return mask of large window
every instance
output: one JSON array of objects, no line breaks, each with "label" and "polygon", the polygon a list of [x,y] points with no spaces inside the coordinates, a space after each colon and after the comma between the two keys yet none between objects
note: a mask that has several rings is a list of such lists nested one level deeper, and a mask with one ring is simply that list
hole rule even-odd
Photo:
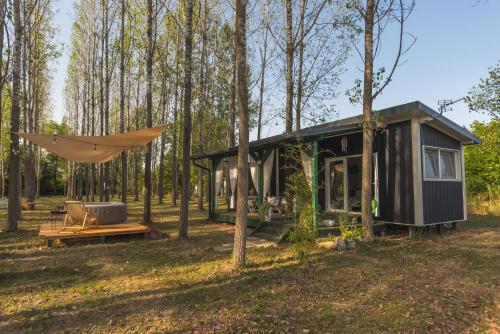
[{"label": "large window", "polygon": [[461,178],[457,170],[458,160],[459,158],[458,151],[437,148],[429,147],[424,147],[424,180],[455,180],[457,181]]}]

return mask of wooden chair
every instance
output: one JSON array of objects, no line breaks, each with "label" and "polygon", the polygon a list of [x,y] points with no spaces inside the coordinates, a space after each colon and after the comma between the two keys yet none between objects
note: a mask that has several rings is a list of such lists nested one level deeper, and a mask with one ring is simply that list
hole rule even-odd
[{"label": "wooden chair", "polygon": [[65,201],[65,205],[67,210],[64,221],[62,230],[64,230],[68,225],[70,218],[74,225],[81,225],[81,230],[84,230],[85,226],[90,224],[94,224],[98,226],[97,218],[87,211],[83,202],[79,201]]}]

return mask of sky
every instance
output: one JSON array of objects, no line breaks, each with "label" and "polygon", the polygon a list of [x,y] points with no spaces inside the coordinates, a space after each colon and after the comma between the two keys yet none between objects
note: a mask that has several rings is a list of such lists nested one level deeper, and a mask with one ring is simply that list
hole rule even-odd
[{"label": "sky", "polygon": [[[415,9],[408,21],[404,30],[417,37],[417,41],[404,57],[404,64],[397,68],[392,82],[374,102],[374,109],[380,109],[418,100],[436,110],[439,99],[457,99],[463,97],[471,87],[479,83],[480,78],[487,77],[488,69],[500,59],[500,0],[417,0]],[[60,122],[65,112],[63,91],[69,54],[68,49],[73,19],[73,2],[69,0],[56,0],[56,14],[55,21],[59,29],[58,40],[65,46],[62,55],[54,66],[51,94],[54,109],[53,118]],[[343,93],[353,86],[355,78],[362,78],[362,74],[359,70],[361,63],[358,56],[353,55],[346,63],[346,72],[341,76],[342,82],[338,88],[341,93],[335,103],[341,118],[357,115],[361,113],[361,105],[351,105]],[[469,112],[465,103],[459,102],[445,115],[460,125],[468,125],[475,120],[483,121],[488,120],[487,116]],[[384,41],[384,51],[377,62],[380,66],[389,66],[397,49],[397,40],[390,35]],[[264,130],[264,134],[276,134],[284,131],[282,126],[274,127],[270,131]],[[251,137],[255,138],[255,133],[251,133]]]}]

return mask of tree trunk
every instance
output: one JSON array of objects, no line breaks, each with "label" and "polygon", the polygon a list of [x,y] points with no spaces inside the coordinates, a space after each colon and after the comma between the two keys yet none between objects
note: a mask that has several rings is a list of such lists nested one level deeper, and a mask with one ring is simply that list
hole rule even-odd
[{"label": "tree trunk", "polygon": [[17,231],[17,223],[19,216],[19,184],[20,178],[19,167],[19,139],[17,134],[19,130],[20,100],[21,53],[22,31],[20,12],[20,0],[13,0],[13,5],[14,27],[15,32],[13,48],[12,69],[12,94],[11,117],[11,132],[10,137],[11,141],[9,159],[9,192],[8,215],[8,224],[7,229],[10,231]]},{"label": "tree trunk", "polygon": [[[100,67],[99,83],[100,93],[100,136],[104,135],[104,119],[105,115],[104,108],[104,101],[105,97],[104,90],[104,51],[105,45],[104,30],[103,28],[103,33],[101,36],[101,44]],[[102,163],[99,163],[99,198],[101,202],[104,201],[105,193],[105,184],[104,167]],[[104,25],[104,17],[103,19],[103,27]]]},{"label": "tree trunk", "polygon": [[372,164],[373,142],[372,108],[373,62],[373,33],[375,0],[367,0],[365,16],[365,55],[363,103],[363,141],[362,164],[362,175],[361,215],[364,237],[367,241],[373,240],[373,231],[371,205],[372,195]]},{"label": "tree trunk", "polygon": [[297,80],[297,93],[296,114],[295,118],[296,128],[296,132],[300,131],[301,127],[301,112],[303,89],[303,74],[304,52],[304,29],[305,21],[304,23],[305,16],[306,4],[306,0],[301,0],[300,24],[299,43],[299,52]]},{"label": "tree trunk", "polygon": [[[165,190],[164,189],[165,161],[164,163],[165,157],[165,147],[166,137],[165,133],[162,133],[160,141],[160,159],[159,163],[158,186],[158,203],[163,204]],[[162,104],[161,108],[162,112],[162,124],[166,124],[167,114],[167,103],[169,95],[166,86],[166,76],[162,84],[162,99],[161,97]],[[165,76],[167,75],[165,71]]]},{"label": "tree trunk", "polygon": [[[233,58],[231,79],[230,88],[230,93],[229,116],[229,124],[228,141],[228,145],[230,148],[235,147],[235,137],[236,115],[236,88],[237,72],[236,47],[235,42],[236,44],[235,36],[233,36]],[[236,23],[236,16],[235,18],[235,25]]]},{"label": "tree trunk", "polygon": [[[207,0],[204,0],[204,10],[202,15],[201,6],[201,1],[200,4],[200,12],[199,16],[203,18],[202,21],[202,46],[200,68],[200,107],[198,112],[199,114],[198,122],[199,126],[198,141],[198,146],[199,154],[202,154],[204,152],[203,141],[204,115],[206,106],[205,102],[206,94],[206,83],[205,74],[207,46],[207,29],[206,24],[207,20],[208,12]],[[203,182],[203,170],[200,168],[198,168],[198,201],[197,205],[199,210],[203,210],[203,196],[204,191]]]},{"label": "tree trunk", "polygon": [[[96,124],[95,119],[95,85],[96,67],[96,63],[97,57],[96,53],[97,51],[96,36],[94,33],[93,37],[92,48],[92,68],[91,73],[92,77],[91,82],[91,111],[92,115],[91,134],[93,137],[95,134],[95,128]],[[96,186],[96,167],[93,162],[90,167],[91,168],[90,179],[90,193],[91,201],[94,202],[95,200]]]},{"label": "tree trunk", "polygon": [[[152,73],[153,57],[153,0],[147,0],[148,9],[147,30],[147,38],[148,40],[146,62],[147,83],[146,100],[146,127],[152,127],[152,105],[153,83]],[[151,212],[152,188],[151,162],[152,158],[152,143],[149,143],[146,148],[144,182],[144,223],[149,225],[152,223]]]},{"label": "tree trunk", "polygon": [[258,114],[257,135],[257,140],[261,139],[262,125],[263,102],[265,86],[265,75],[267,64],[267,59],[268,37],[269,29],[267,17],[265,23],[265,29],[263,45],[263,50],[261,55],[262,59],[261,66],[261,74],[259,86],[259,101]]},{"label": "tree trunk", "polygon": [[286,95],[285,118],[285,133],[292,133],[293,111],[293,60],[294,52],[293,37],[292,14],[292,0],[285,0],[286,18]]},{"label": "tree trunk", "polygon": [[[125,89],[124,85],[125,71],[125,13],[126,8],[125,1],[127,0],[122,0],[121,9],[120,53],[120,132],[123,133],[125,132]],[[125,149],[121,154],[121,201],[126,204],[127,201],[127,153]]]},{"label": "tree trunk", "polygon": [[185,29],[185,57],[184,72],[185,76],[184,81],[184,103],[183,146],[182,173],[181,206],[180,215],[179,238],[185,238],[188,236],[188,212],[190,196],[190,159],[192,127],[191,112],[192,69],[192,51],[193,33],[192,29],[193,7],[193,0],[186,0]]},{"label": "tree trunk", "polygon": [[[136,150],[134,150],[134,201],[139,201],[139,152],[136,148]],[[137,82],[136,101],[136,106],[135,129],[139,131],[139,104],[140,98],[139,100],[140,90],[140,72],[138,72]]]},{"label": "tree trunk", "polygon": [[236,0],[236,50],[238,81],[238,103],[239,125],[238,168],[237,193],[237,201],[235,231],[233,251],[233,265],[235,269],[239,269],[245,265],[246,243],[247,232],[248,190],[248,169],[249,137],[249,122],[248,99],[247,71],[246,56],[246,0]]},{"label": "tree trunk", "polygon": [[179,80],[179,66],[180,58],[179,54],[180,42],[178,38],[181,32],[177,31],[176,37],[176,71],[174,91],[174,105],[173,124],[172,147],[172,203],[173,207],[177,207],[178,191],[178,171],[179,173],[177,154],[178,156],[178,140],[177,136],[178,126],[178,114],[179,106],[178,102]]},{"label": "tree trunk", "polygon": [[[0,0],[0,57],[4,56],[3,55],[4,45],[4,38],[6,10],[6,0]],[[0,138],[3,138],[3,103],[2,94],[5,81],[5,77],[3,73],[3,61],[0,61]],[[3,145],[0,143],[0,198],[3,199],[5,194],[5,187],[4,164],[4,156]]]},{"label": "tree trunk", "polygon": [[158,203],[163,205],[164,201],[164,197],[165,191],[164,187],[165,169],[165,162],[164,164],[165,156],[164,152],[165,150],[165,143],[166,139],[164,134],[162,134],[160,142],[160,160],[159,164],[158,185]]},{"label": "tree trunk", "polygon": [[[110,117],[109,118],[110,94],[110,79],[111,74],[109,70],[109,26],[109,5],[107,0],[103,0],[104,10],[104,27],[105,49],[105,135],[109,135]],[[110,202],[110,162],[106,162],[104,165],[104,198],[106,202]]]}]

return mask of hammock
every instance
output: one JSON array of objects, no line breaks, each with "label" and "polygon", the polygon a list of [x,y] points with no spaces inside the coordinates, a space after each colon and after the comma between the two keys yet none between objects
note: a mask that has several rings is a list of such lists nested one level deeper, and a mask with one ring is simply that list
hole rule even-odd
[{"label": "hammock", "polygon": [[83,163],[104,163],[111,160],[122,151],[139,147],[145,146],[162,133],[168,127],[167,123],[162,125],[121,134],[102,136],[84,136],[66,135],[46,134],[18,133],[19,136],[28,140],[32,143],[37,145],[69,161]]}]

